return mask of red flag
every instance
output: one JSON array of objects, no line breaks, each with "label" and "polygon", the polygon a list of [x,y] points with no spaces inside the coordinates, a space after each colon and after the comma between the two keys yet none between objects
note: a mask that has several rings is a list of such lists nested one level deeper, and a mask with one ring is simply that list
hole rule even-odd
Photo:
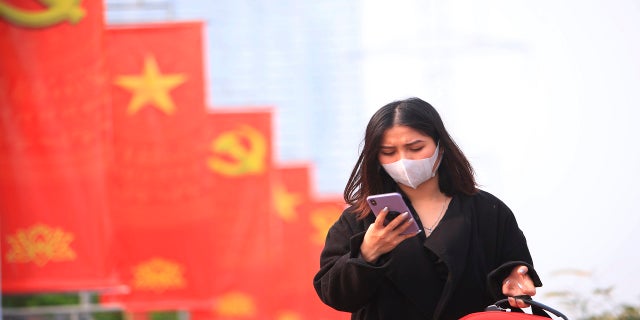
[{"label": "red flag", "polygon": [[207,145],[210,130],[207,126],[208,117],[205,109],[202,43],[202,22],[189,22],[113,27],[107,31],[109,78],[112,90],[114,125],[114,159],[111,172],[113,179],[113,217],[118,250],[118,269],[123,280],[130,290],[129,294],[103,297],[103,301],[120,301],[130,311],[163,310],[194,308],[212,305],[213,290],[216,274],[211,272],[215,256],[208,253],[216,236],[210,231],[213,218],[212,183],[206,161]]},{"label": "red flag", "polygon": [[228,110],[217,109],[209,115],[210,124],[213,132],[208,144],[207,164],[214,182],[213,202],[215,206],[215,222],[211,230],[217,239],[208,250],[216,255],[215,268],[210,271],[216,274],[216,302],[213,313],[221,318],[230,317],[235,304],[250,305],[255,312],[246,314],[246,316],[262,314],[269,302],[262,299],[271,293],[271,279],[274,257],[272,232],[278,221],[274,220],[271,209],[272,133],[272,110],[267,108],[239,109]]},{"label": "red flag", "polygon": [[271,259],[271,253],[268,247],[269,242],[271,199],[272,136],[271,132],[272,110],[267,108],[239,109],[228,110],[218,109],[208,115],[213,133],[208,143],[207,165],[214,182],[213,200],[216,207],[215,215],[216,219],[215,231],[222,240],[217,243],[213,249],[223,254],[218,258],[218,266],[226,270],[236,270],[238,266],[251,268],[262,265]]},{"label": "red flag", "polygon": [[[274,180],[272,188],[273,206],[273,215],[280,223],[274,231],[274,244],[273,248],[278,257],[275,266],[275,272],[280,273],[283,279],[276,284],[278,292],[297,293],[303,288],[308,287],[309,283],[308,275],[309,275],[308,261],[311,256],[308,251],[309,245],[308,237],[312,230],[308,220],[306,209],[312,201],[310,171],[310,164],[301,163],[297,164],[278,164],[274,171]],[[314,261],[318,257],[313,257]]]},{"label": "red flag", "polygon": [[[185,197],[200,197],[207,192],[206,179],[199,179],[207,171],[201,160],[205,155],[207,134],[204,89],[202,42],[202,23],[198,22],[171,23],[110,27],[107,31],[109,79],[112,91],[114,125],[114,162],[112,168],[114,203],[134,210],[139,214],[127,214],[117,209],[113,213],[120,219],[134,224],[167,223],[162,219],[148,220],[149,206],[161,207],[164,202],[174,203]],[[181,215],[177,218],[191,219],[191,215]]]},{"label": "red flag", "polygon": [[[273,204],[273,215],[281,223],[273,233],[275,239],[273,247],[278,256],[274,265],[272,278],[277,279],[273,282],[271,307],[269,311],[276,319],[281,318],[306,319],[311,316],[309,308],[309,293],[311,289],[311,271],[309,267],[311,255],[308,251],[309,245],[307,238],[311,230],[307,217],[306,208],[311,201],[310,164],[299,163],[301,164],[278,164],[274,171],[274,180],[272,188]],[[317,257],[313,257],[315,262]]]},{"label": "red flag", "polygon": [[300,319],[346,319],[348,315],[334,310],[321,303],[315,292],[311,282],[319,267],[319,257],[324,241],[324,237],[329,228],[344,209],[344,201],[338,197],[330,197],[319,201],[312,190],[313,183],[310,173],[311,164],[290,165],[279,165],[275,172],[274,195],[274,209],[276,216],[280,218],[283,223],[279,240],[274,246],[281,248],[280,263],[274,270],[274,277],[279,280],[274,282],[273,295],[275,296],[271,312],[277,317]]},{"label": "red flag", "polygon": [[103,1],[50,1],[39,3],[32,1],[3,1],[0,6],[0,202],[2,245],[2,292],[73,291],[110,287],[117,284],[113,268],[110,247],[110,232],[107,216],[108,210],[106,168],[110,123],[104,65],[103,26]]},{"label": "red flag", "polygon": [[171,148],[180,147],[186,143],[199,144],[194,142],[194,132],[200,130],[204,121],[205,107],[202,31],[203,26],[202,22],[182,22],[178,23],[151,24],[127,26],[111,26],[107,31],[107,36],[110,82],[112,93],[116,140],[117,143],[152,145],[156,143],[164,144],[171,141]]},{"label": "red flag", "polygon": [[[328,230],[339,217],[346,206],[342,197],[337,195],[333,196],[329,195],[320,197],[316,196],[312,201],[307,208],[307,218],[312,230],[308,236],[309,244],[309,252],[313,258],[308,266],[312,272],[309,279],[312,279],[319,268],[319,259],[321,251],[323,247]],[[309,309],[316,315],[318,319],[348,319],[350,315],[343,312],[337,311],[323,304],[315,292],[310,283],[308,294]]]}]

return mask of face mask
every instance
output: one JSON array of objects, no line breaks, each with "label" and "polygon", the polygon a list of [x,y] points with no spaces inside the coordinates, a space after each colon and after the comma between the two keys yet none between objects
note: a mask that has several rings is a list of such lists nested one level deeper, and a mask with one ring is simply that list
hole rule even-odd
[{"label": "face mask", "polygon": [[385,170],[396,182],[407,186],[416,189],[419,185],[435,176],[437,170],[434,166],[439,154],[439,143],[432,157],[417,160],[401,159],[395,162],[388,164],[382,164],[382,166]]}]

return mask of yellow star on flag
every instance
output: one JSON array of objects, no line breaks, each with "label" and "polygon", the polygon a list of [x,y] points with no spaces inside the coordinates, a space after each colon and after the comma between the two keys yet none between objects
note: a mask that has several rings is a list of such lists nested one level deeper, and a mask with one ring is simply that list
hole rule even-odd
[{"label": "yellow star on flag", "polygon": [[321,245],[323,244],[327,233],[330,228],[336,219],[340,216],[341,212],[337,208],[333,206],[326,206],[313,210],[311,214],[311,223],[315,230],[315,234],[311,235],[312,242]]},{"label": "yellow star on flag", "polygon": [[296,207],[302,202],[300,194],[289,193],[284,186],[280,184],[275,186],[273,191],[274,203],[275,208],[278,215],[284,220],[289,222],[296,219]]},{"label": "yellow star on flag", "polygon": [[144,68],[141,75],[132,75],[120,76],[116,78],[115,84],[133,92],[133,96],[129,103],[127,113],[134,114],[147,104],[151,104],[165,113],[169,115],[175,111],[175,105],[168,92],[186,81],[186,76],[183,74],[169,74],[165,75],[161,74],[154,56],[147,56],[144,61]]}]

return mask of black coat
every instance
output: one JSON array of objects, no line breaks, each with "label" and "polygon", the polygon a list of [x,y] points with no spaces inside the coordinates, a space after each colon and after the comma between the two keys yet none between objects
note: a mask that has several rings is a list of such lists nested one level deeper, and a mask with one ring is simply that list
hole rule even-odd
[{"label": "black coat", "polygon": [[[348,209],[344,211],[339,219],[329,230],[321,256],[320,269],[314,278],[314,286],[322,301],[335,309],[352,313],[352,319],[457,319],[469,313],[480,311],[501,297],[501,282],[516,265],[523,264],[529,267],[529,273],[537,287],[542,285],[532,265],[532,260],[524,237],[511,210],[501,200],[486,192],[480,191],[472,196],[454,196],[442,220],[429,238],[425,237],[424,233],[404,241],[389,253],[384,255],[374,264],[367,263],[360,255],[360,246],[369,225],[374,222],[375,217],[370,215],[360,220]],[[406,197],[414,217],[419,220]]]}]

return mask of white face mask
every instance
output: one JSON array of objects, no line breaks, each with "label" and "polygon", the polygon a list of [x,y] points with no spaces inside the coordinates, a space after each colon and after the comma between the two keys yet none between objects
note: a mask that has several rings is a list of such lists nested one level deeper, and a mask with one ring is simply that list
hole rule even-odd
[{"label": "white face mask", "polygon": [[421,184],[435,176],[438,168],[434,166],[439,154],[439,143],[432,157],[417,160],[401,159],[395,162],[388,164],[382,164],[382,166],[385,170],[396,182],[415,189]]}]

